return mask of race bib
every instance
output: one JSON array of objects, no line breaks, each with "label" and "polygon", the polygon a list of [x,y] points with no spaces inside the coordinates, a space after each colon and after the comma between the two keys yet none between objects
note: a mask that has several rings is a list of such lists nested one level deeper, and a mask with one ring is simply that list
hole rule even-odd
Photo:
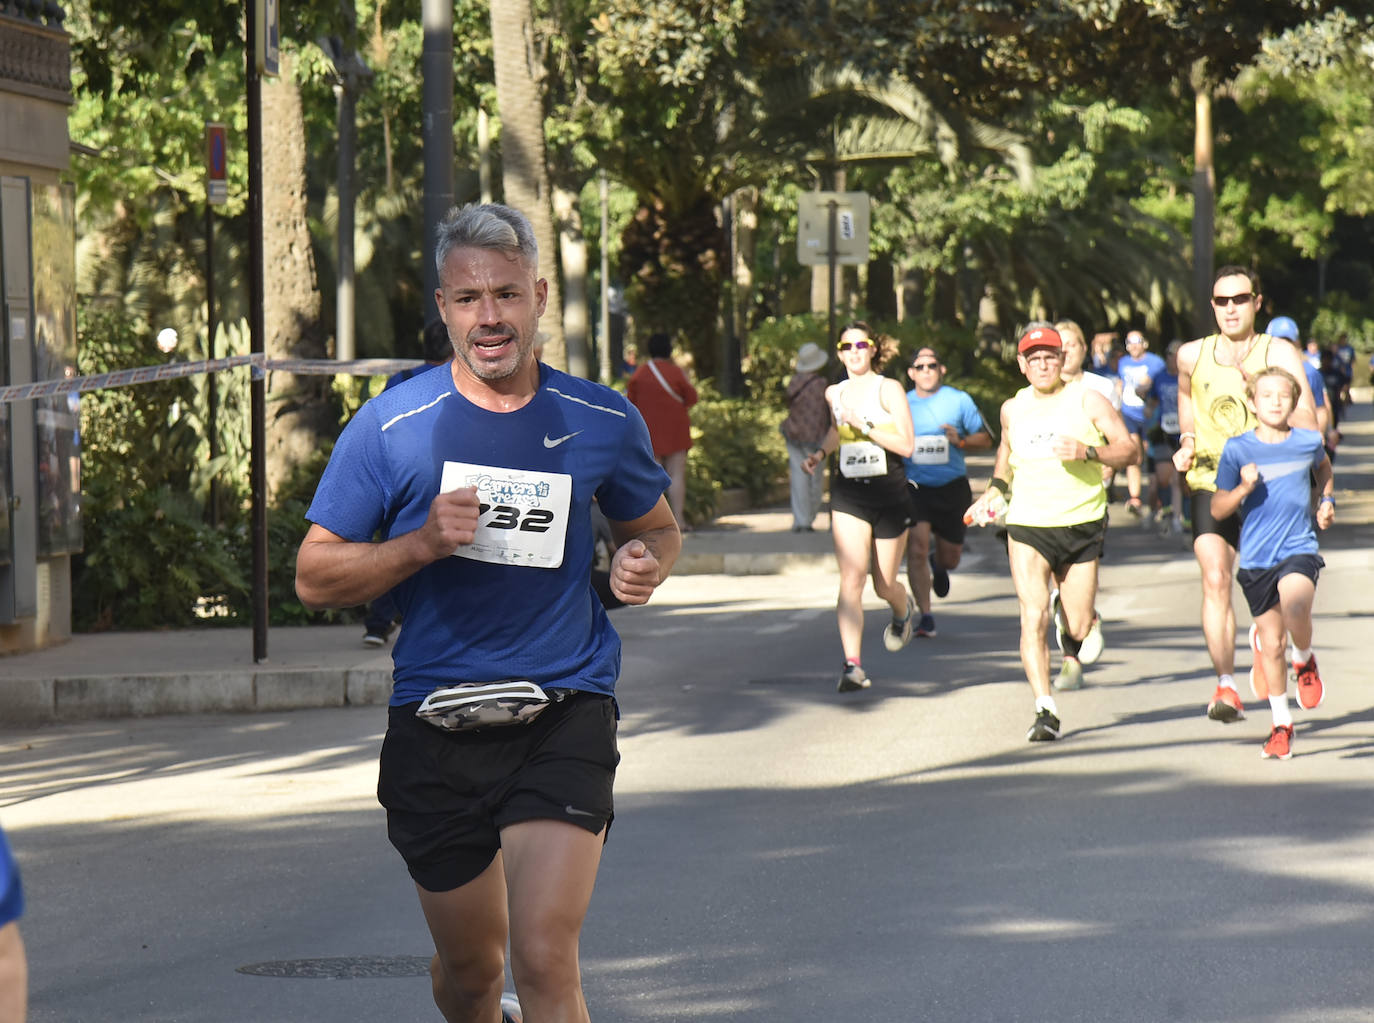
[{"label": "race bib", "polygon": [[948,436],[942,433],[937,435],[915,436],[915,444],[910,460],[917,465],[943,465],[948,464],[950,455],[950,448]]},{"label": "race bib", "polygon": [[1161,413],[1161,429],[1167,434],[1176,434],[1180,432],[1180,424],[1177,411]]},{"label": "race bib", "polygon": [[441,493],[469,486],[476,488],[480,511],[479,523],[472,543],[458,546],[452,556],[490,563],[552,569],[560,567],[563,560],[572,494],[572,477],[566,474],[491,467],[468,463],[445,461],[441,480]]},{"label": "race bib", "polygon": [[1019,453],[1027,459],[1053,459],[1057,457],[1054,452],[1053,447],[1057,435],[1053,432],[1043,432],[1027,433],[1016,438]]},{"label": "race bib", "polygon": [[839,451],[839,465],[842,476],[853,479],[865,478],[883,475],[887,472],[886,455],[885,450],[875,443],[866,441],[841,444]]}]

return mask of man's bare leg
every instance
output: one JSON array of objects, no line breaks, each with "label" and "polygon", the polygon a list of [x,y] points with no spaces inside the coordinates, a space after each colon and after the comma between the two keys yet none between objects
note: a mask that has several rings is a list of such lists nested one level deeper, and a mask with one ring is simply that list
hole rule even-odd
[{"label": "man's bare leg", "polygon": [[447,1023],[499,1023],[500,1015],[499,1003],[504,984],[505,952],[508,928],[506,884],[501,853],[476,879],[449,892],[430,892],[417,885],[421,906],[435,943],[436,954],[430,967],[435,1002]]},{"label": "man's bare leg", "polygon": [[508,826],[501,833],[509,896],[512,975],[525,1018],[533,1023],[590,1023],[581,985],[578,947],[581,930],[593,891],[605,833],[594,834],[575,825],[555,820],[531,820]]},{"label": "man's bare leg", "polygon": [[1042,554],[1034,548],[1008,537],[1008,551],[1010,570],[1020,609],[1020,655],[1027,680],[1037,698],[1050,698],[1049,653],[1047,638],[1049,615],[1049,584],[1051,576],[1050,566]]},{"label": "man's bare leg", "polygon": [[1232,604],[1232,588],[1236,551],[1218,534],[1203,534],[1194,540],[1194,551],[1201,570],[1202,594],[1201,619],[1208,653],[1218,678],[1234,674],[1234,653],[1236,629],[1234,611]]}]

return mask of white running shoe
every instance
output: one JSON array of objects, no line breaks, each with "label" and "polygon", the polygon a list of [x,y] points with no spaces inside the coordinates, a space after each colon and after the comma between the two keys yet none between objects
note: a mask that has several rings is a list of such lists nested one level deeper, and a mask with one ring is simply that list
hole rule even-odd
[{"label": "white running shoe", "polygon": [[898,652],[906,646],[912,637],[913,629],[913,618],[916,607],[915,601],[908,592],[906,596],[907,608],[905,617],[899,620],[895,618],[884,631],[883,636],[885,648],[890,652]]}]

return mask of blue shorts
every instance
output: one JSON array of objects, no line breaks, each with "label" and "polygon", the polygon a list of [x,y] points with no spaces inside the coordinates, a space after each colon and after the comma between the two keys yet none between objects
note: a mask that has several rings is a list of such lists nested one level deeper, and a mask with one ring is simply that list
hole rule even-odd
[{"label": "blue shorts", "polygon": [[1312,580],[1315,585],[1325,561],[1318,555],[1311,553],[1291,555],[1272,567],[1253,569],[1238,569],[1237,578],[1251,610],[1252,617],[1258,617],[1279,604],[1278,584],[1283,577],[1292,574],[1301,574]]}]

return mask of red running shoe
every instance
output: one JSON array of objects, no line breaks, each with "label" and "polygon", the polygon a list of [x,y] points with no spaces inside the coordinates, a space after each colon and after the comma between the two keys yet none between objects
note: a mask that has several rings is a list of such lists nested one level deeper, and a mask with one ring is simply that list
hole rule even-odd
[{"label": "red running shoe", "polygon": [[1262,748],[1261,753],[1262,758],[1275,758],[1283,760],[1290,759],[1292,755],[1291,744],[1294,730],[1292,726],[1276,726],[1272,728],[1270,736]]},{"label": "red running shoe", "polygon": [[1235,689],[1218,685],[1207,708],[1207,718],[1225,723],[1230,723],[1245,718],[1244,708],[1238,693]]},{"label": "red running shoe", "polygon": [[1314,653],[1305,664],[1293,664],[1297,677],[1297,701],[1304,710],[1311,710],[1317,708],[1324,698],[1324,685],[1318,673],[1316,657]]}]

